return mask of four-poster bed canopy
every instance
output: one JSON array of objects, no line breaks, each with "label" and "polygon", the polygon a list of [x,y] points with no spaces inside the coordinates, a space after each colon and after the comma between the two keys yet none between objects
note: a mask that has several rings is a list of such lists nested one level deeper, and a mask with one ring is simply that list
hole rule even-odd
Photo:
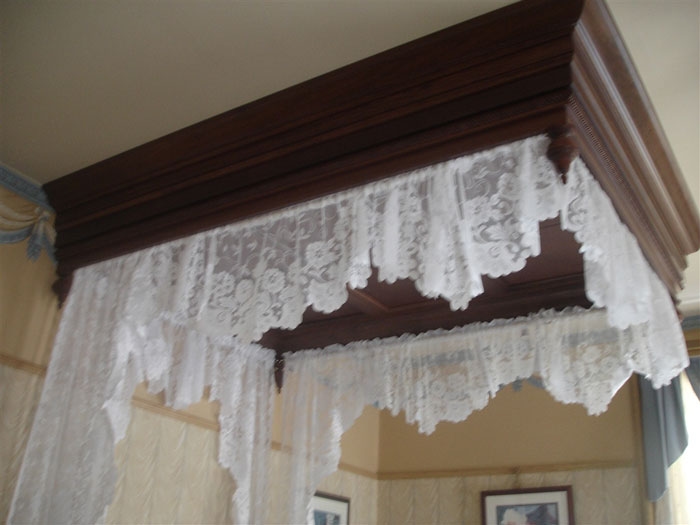
[{"label": "four-poster bed canopy", "polygon": [[[49,183],[45,188],[57,213],[59,275],[65,280],[78,267],[162,242],[458,156],[543,133],[557,136],[548,152],[561,171],[579,153],[614,204],[619,215],[638,240],[647,259],[673,296],[680,289],[685,255],[698,249],[698,216],[664,135],[607,9],[598,1],[530,1],[517,3],[361,61],[158,139]],[[581,281],[561,284],[566,288],[580,301]],[[566,241],[556,237],[546,244],[555,246]],[[556,273],[549,263],[542,273]],[[491,316],[502,316],[495,308]]]},{"label": "four-poster bed canopy", "polygon": [[[656,386],[669,382],[688,362],[672,298],[680,288],[685,255],[699,249],[698,212],[689,198],[662,131],[605,6],[599,1],[526,0],[369,58],[153,141],[50,183],[45,188],[57,213],[58,293],[68,301],[14,500],[10,519],[34,521],[62,515],[67,521],[95,521],[109,502],[114,476],[110,447],[125,434],[133,387],[144,380],[176,408],[197,401],[207,385],[222,407],[219,460],[238,482],[234,503],[240,522],[263,522],[274,364],[281,387],[284,360],[284,449],[289,451],[288,519],[302,521],[315,486],[338,465],[340,437],[367,403],[405,413],[427,433],[441,420],[461,420],[486,403],[502,384],[538,373],[557,400],[583,403],[592,414],[600,412],[633,371],[650,377]],[[74,480],[57,488],[56,475]],[[78,415],[66,421],[68,406]]]}]

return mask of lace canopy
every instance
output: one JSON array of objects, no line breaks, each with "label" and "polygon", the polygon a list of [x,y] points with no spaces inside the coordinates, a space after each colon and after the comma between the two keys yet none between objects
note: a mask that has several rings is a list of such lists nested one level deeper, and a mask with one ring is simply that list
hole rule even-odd
[{"label": "lace canopy", "polygon": [[558,216],[562,228],[575,234],[584,260],[586,291],[595,309],[540,312],[529,317],[383,340],[365,341],[286,355],[283,448],[290,452],[287,507],[290,523],[304,522],[315,486],[338,466],[341,436],[368,403],[400,412],[429,434],[439,421],[460,421],[486,404],[502,385],[538,373],[549,393],[564,403],[582,403],[591,414],[604,411],[615,392],[634,371],[650,378],[656,387],[667,383],[687,365],[685,345],[672,301],[608,198],[580,159],[573,161],[565,184],[545,155],[549,139],[539,136],[457,159],[158,246],[78,270],[65,309],[12,506],[10,522],[98,522],[111,499],[116,475],[112,451],[127,429],[131,396],[136,384],[147,380],[151,392],[165,391],[167,405],[179,408],[199,400],[206,386],[221,404],[219,460],[236,480],[235,517],[241,523],[263,522],[274,391],[273,370],[274,352],[255,344],[268,329],[298,327],[306,307],[330,313],[347,301],[347,287],[363,288],[375,266],[382,281],[410,278],[424,297],[444,297],[454,309],[463,309],[483,291],[482,276],[496,277],[516,272],[540,252],[539,222]]}]

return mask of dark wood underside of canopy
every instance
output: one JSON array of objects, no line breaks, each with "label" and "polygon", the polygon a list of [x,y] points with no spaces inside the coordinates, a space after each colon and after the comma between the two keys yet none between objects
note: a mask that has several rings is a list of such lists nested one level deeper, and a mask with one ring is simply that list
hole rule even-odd
[{"label": "dark wood underside of canopy", "polygon": [[[662,130],[605,5],[598,0],[525,0],[374,56],[193,125],[53,181],[44,186],[57,213],[59,292],[65,293],[73,270],[91,263],[447,159],[541,133],[554,137],[549,155],[562,170],[578,151],[612,200],[623,221],[638,238],[643,251],[673,296],[679,291],[686,256],[700,246],[700,222]],[[583,291],[582,264],[573,240],[550,224],[543,227],[543,254],[517,275],[486,281],[487,292],[463,312],[451,313],[443,301],[424,301],[407,283],[373,284],[364,292],[351,292],[349,303],[340,312],[323,318],[309,311],[303,324],[294,332],[274,331],[265,336],[271,346],[284,349],[320,346],[329,342],[388,335],[522,314],[541,308],[587,303]]]},{"label": "dark wood underside of canopy", "polygon": [[411,281],[407,280],[390,284],[379,282],[375,271],[364,290],[348,290],[349,298],[342,308],[330,314],[321,314],[308,309],[300,326],[293,330],[270,330],[261,340],[262,345],[283,352],[325,347],[336,343],[345,344],[353,341],[400,335],[404,333],[416,334],[437,329],[447,329],[475,322],[484,322],[499,318],[512,318],[545,309],[560,309],[571,306],[591,306],[585,295],[582,261],[577,251],[578,245],[572,235],[561,230],[558,220],[543,222],[540,229],[543,252],[529,262],[520,272],[498,278],[484,278],[484,294],[474,298],[466,311],[452,311],[444,299],[427,299],[418,292]]}]

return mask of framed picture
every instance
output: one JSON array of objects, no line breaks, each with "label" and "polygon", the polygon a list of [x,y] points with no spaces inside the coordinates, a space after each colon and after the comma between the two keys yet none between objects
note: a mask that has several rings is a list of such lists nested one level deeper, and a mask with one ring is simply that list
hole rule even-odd
[{"label": "framed picture", "polygon": [[574,525],[573,502],[571,486],[552,487],[511,490],[485,491],[481,492],[482,504],[482,525]]},{"label": "framed picture", "polygon": [[314,525],[348,525],[349,521],[350,499],[344,497],[318,492],[312,497],[312,502]]}]

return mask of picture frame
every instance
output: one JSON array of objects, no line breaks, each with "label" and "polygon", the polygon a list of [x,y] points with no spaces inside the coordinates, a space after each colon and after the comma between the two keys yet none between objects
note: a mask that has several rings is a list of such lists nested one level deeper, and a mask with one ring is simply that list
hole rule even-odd
[{"label": "picture frame", "polygon": [[316,492],[312,499],[312,504],[314,525],[348,525],[350,512],[350,499],[345,497],[321,492]]},{"label": "picture frame", "polygon": [[553,486],[547,487],[506,490],[481,491],[482,506],[482,525],[575,525],[574,520],[572,486]]}]

